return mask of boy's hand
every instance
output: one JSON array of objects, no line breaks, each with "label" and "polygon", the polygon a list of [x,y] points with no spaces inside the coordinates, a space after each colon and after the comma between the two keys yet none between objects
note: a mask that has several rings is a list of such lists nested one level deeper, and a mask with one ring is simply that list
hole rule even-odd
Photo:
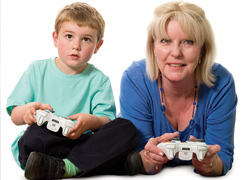
[{"label": "boy's hand", "polygon": [[67,137],[71,139],[76,139],[80,137],[84,132],[88,130],[95,131],[101,127],[111,121],[110,120],[108,117],[104,116],[97,117],[97,116],[90,114],[83,113],[80,113],[70,116],[71,119],[75,119],[77,121],[76,125],[72,128],[70,133]]},{"label": "boy's hand", "polygon": [[76,139],[80,137],[83,133],[89,129],[88,127],[89,127],[88,121],[91,119],[91,115],[83,113],[80,113],[70,116],[71,119],[73,119],[77,121],[74,127],[70,129],[72,130],[70,132],[67,136],[68,138],[72,139]]},{"label": "boy's hand", "polygon": [[36,121],[36,120],[33,115],[36,115],[36,110],[43,109],[53,110],[53,109],[50,105],[37,102],[33,102],[26,105],[28,105],[28,106],[24,114],[23,119],[25,123],[26,124],[31,125],[37,122]]},{"label": "boy's hand", "polygon": [[39,102],[32,102],[25,105],[19,106],[14,107],[11,114],[11,119],[15,125],[21,125],[26,124],[31,125],[37,122],[33,115],[34,114],[36,113],[36,110],[43,109],[53,110],[53,109],[50,105],[41,103]]}]

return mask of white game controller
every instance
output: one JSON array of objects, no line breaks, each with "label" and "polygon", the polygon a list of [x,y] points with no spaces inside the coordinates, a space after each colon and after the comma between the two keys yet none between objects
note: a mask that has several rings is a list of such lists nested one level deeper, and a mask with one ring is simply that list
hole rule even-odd
[{"label": "white game controller", "polygon": [[208,150],[208,147],[205,142],[190,141],[182,142],[178,140],[173,140],[164,143],[160,143],[156,146],[158,147],[163,151],[170,161],[171,160],[172,160],[176,154],[177,153],[178,153],[177,157],[182,160],[191,160],[193,156],[193,153],[195,153],[197,157],[198,160],[201,161],[203,160]]},{"label": "white game controller", "polygon": [[62,133],[65,137],[66,136],[70,133],[71,128],[74,127],[75,123],[71,120],[69,120],[65,118],[57,116],[54,114],[52,113],[55,111],[45,110],[37,110],[35,115],[33,116],[36,118],[38,127],[39,126],[42,126],[45,122],[49,122],[47,124],[47,129],[52,130],[50,131],[57,132],[62,126]]}]

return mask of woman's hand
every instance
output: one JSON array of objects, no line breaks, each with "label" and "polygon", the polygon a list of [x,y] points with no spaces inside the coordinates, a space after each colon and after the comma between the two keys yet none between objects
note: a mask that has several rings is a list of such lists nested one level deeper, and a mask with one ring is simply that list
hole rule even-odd
[{"label": "woman's hand", "polygon": [[[208,145],[209,149],[205,156],[203,160],[201,161],[198,160],[195,154],[194,155],[192,161],[193,165],[199,174],[203,175],[204,176],[219,176],[222,174],[223,170],[223,165],[221,160],[218,156],[217,154],[221,149],[219,145]],[[195,140],[197,139],[192,136],[191,135],[190,140]]]},{"label": "woman's hand", "polygon": [[163,135],[159,137],[149,139],[148,143],[146,144],[145,149],[140,152],[144,168],[144,173],[150,174],[154,174],[158,173],[161,169],[162,165],[168,162],[169,160],[165,155],[163,151],[159,148],[157,146],[159,143],[171,140],[174,138],[179,136],[179,133],[177,132],[173,133],[166,133]]}]

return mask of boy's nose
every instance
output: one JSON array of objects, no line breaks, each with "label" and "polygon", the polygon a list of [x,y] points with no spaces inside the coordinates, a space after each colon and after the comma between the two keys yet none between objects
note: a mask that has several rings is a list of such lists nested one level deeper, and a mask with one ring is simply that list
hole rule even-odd
[{"label": "boy's nose", "polygon": [[74,42],[73,43],[73,49],[74,49],[78,51],[82,50],[81,49],[81,43],[77,41],[76,41]]}]

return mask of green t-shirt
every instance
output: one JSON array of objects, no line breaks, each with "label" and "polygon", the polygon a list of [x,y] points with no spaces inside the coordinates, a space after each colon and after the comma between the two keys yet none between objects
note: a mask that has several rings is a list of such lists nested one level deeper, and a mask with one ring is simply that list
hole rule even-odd
[{"label": "green t-shirt", "polygon": [[[109,78],[91,64],[88,64],[87,68],[82,73],[75,75],[68,75],[60,71],[55,64],[55,58],[54,58],[44,60],[34,61],[24,73],[9,97],[7,101],[7,111],[10,116],[13,108],[14,107],[20,105],[24,105],[31,102],[39,102],[51,105],[54,110],[56,115],[67,117],[79,113],[86,113],[98,116],[105,116],[112,120],[115,119],[116,114],[115,103]],[[21,165],[18,161],[18,151],[17,143],[23,133],[21,133],[12,145],[12,152],[18,164]]]},{"label": "green t-shirt", "polygon": [[87,113],[99,116],[106,116],[112,120],[115,118],[115,106],[113,94],[109,78],[91,64],[88,65],[83,73],[76,75],[69,75],[65,74],[58,69],[55,63],[55,58],[51,58],[51,59],[36,61],[32,63],[22,76],[7,101],[7,110],[10,115],[14,106],[20,105],[24,105],[30,102],[41,102],[52,106],[56,115],[64,116],[65,117],[78,113]]}]

